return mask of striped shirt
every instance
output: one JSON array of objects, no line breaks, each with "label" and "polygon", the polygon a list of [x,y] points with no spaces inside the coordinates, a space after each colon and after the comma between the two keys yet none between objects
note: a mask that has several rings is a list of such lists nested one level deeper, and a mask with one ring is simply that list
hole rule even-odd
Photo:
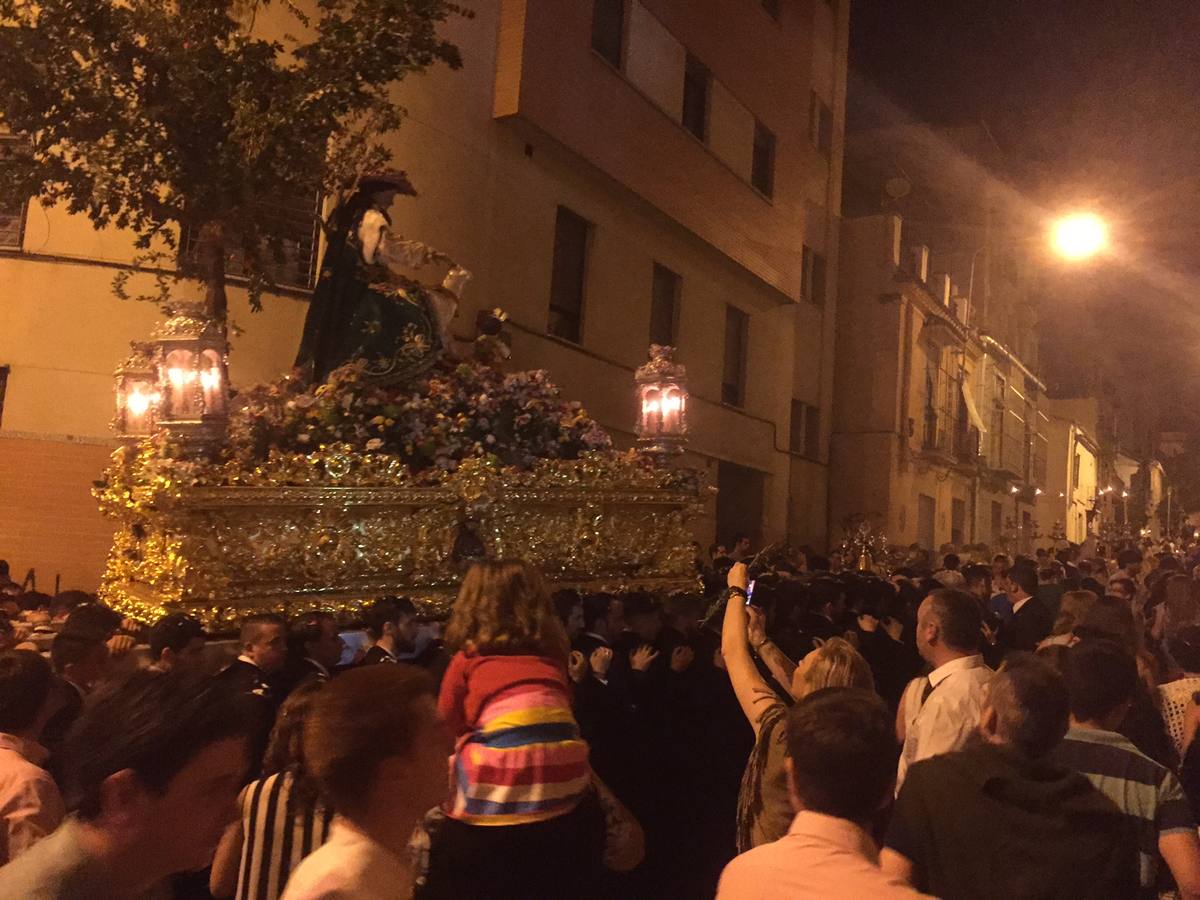
[{"label": "striped shirt", "polygon": [[1159,857],[1158,844],[1160,836],[1180,832],[1195,832],[1196,827],[1190,807],[1179,782],[1171,771],[1143,754],[1123,736],[1114,732],[1088,728],[1071,728],[1054,754],[1059,762],[1087,776],[1094,786],[1115,803],[1134,823],[1139,848],[1141,885],[1146,892],[1152,891],[1156,882]]},{"label": "striped shirt", "polygon": [[281,772],[256,781],[244,788],[239,799],[243,827],[244,839],[236,896],[237,900],[278,900],[290,874],[300,862],[328,839],[333,813],[319,804],[306,801],[295,789],[291,772]]},{"label": "striped shirt", "polygon": [[545,658],[525,656],[468,656],[459,652],[452,661],[443,684],[439,706],[447,723],[459,734],[451,763],[454,791],[446,815],[474,825],[503,826],[543,821],[571,812],[589,788],[591,776],[587,745],[582,739],[571,709],[565,673],[558,664]]}]

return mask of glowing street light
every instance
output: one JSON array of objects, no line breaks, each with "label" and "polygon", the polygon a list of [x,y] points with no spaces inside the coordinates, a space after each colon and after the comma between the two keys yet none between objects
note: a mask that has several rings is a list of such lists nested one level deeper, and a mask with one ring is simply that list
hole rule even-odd
[{"label": "glowing street light", "polygon": [[1104,250],[1108,242],[1108,231],[1106,223],[1096,214],[1083,212],[1068,215],[1054,222],[1051,236],[1054,249],[1061,256],[1068,260],[1079,261],[1092,257]]}]

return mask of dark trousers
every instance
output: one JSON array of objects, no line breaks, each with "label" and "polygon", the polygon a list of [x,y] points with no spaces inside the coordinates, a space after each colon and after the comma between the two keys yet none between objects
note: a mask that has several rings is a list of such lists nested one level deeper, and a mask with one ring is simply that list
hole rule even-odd
[{"label": "dark trousers", "polygon": [[417,900],[542,900],[546,898],[570,898],[574,900],[591,900],[600,896],[605,828],[603,812],[591,794],[572,812],[543,822],[506,826],[470,825],[448,818],[440,824],[431,841],[429,869],[425,884],[416,894]]}]

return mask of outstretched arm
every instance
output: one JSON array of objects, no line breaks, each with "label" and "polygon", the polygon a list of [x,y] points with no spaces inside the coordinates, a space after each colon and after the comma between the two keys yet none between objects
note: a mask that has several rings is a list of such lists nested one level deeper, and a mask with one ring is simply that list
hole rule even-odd
[{"label": "outstretched arm", "polygon": [[[779,701],[760,675],[752,657],[747,639],[747,615],[743,597],[735,594],[727,601],[723,624],[721,646],[726,668],[737,699],[745,715],[753,727],[757,738],[760,718],[766,710]],[[727,585],[744,592],[747,584],[747,570],[745,564],[737,563],[730,569]]]},{"label": "outstretched arm", "polygon": [[789,690],[796,667],[794,662],[766,636],[766,615],[762,609],[751,605],[746,607],[748,618],[748,639],[754,650],[767,667],[773,677],[782,688]]}]

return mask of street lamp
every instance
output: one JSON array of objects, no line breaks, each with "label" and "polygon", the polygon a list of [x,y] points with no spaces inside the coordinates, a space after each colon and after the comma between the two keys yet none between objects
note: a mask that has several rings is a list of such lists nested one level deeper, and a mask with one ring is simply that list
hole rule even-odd
[{"label": "street lamp", "polygon": [[1071,261],[1079,261],[1093,257],[1105,249],[1108,242],[1108,231],[1106,223],[1096,214],[1088,212],[1080,212],[1067,215],[1055,221],[1051,230],[1051,242],[1056,252],[1062,257]]}]

